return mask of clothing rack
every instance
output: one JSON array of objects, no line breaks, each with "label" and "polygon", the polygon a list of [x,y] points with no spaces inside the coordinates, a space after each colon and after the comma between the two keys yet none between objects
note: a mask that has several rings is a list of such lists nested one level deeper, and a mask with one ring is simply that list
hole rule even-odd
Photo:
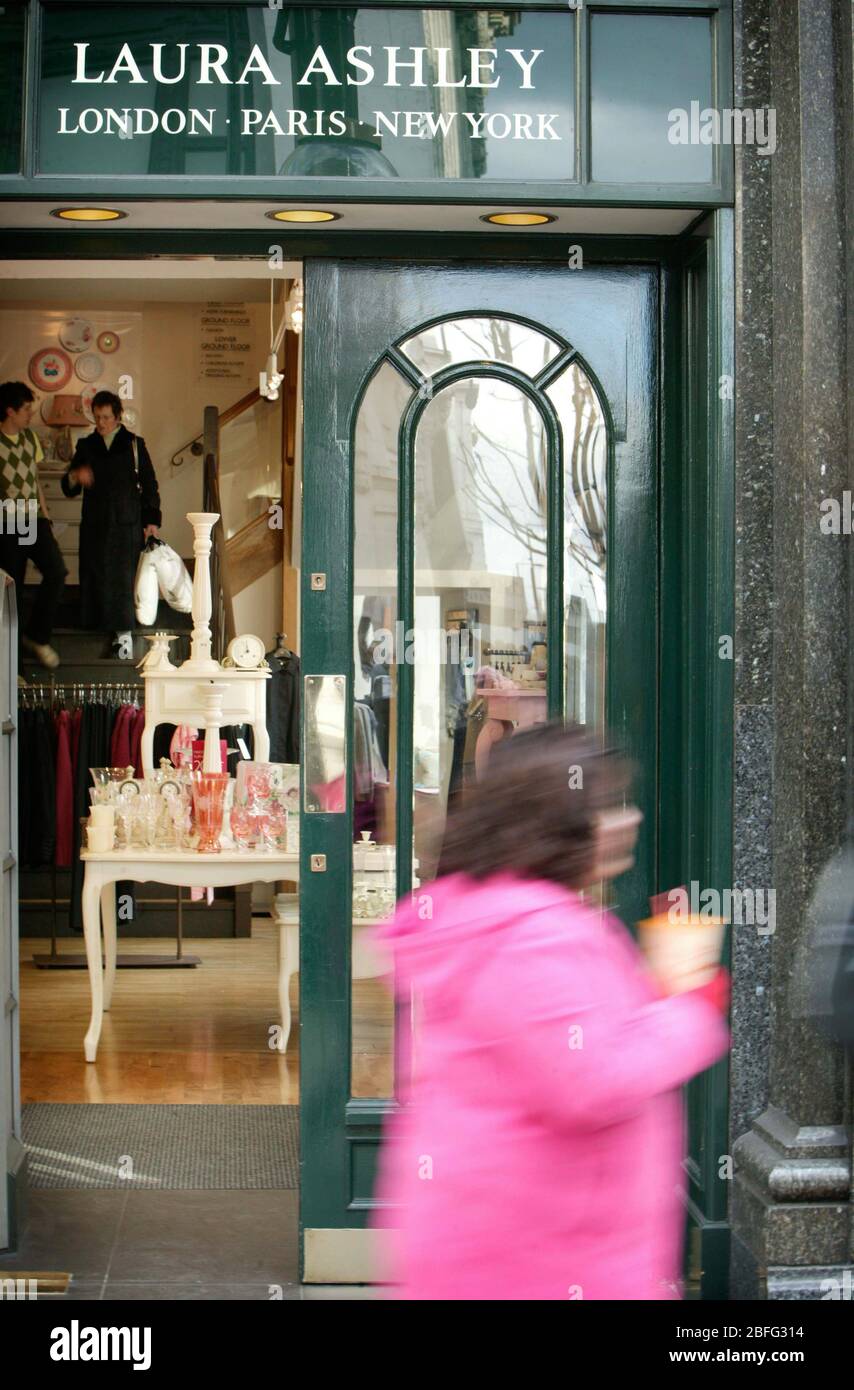
[{"label": "clothing rack", "polygon": [[[138,694],[144,692],[144,683],[135,679],[110,682],[86,681],[59,681],[53,673],[49,678],[19,689],[20,703],[28,709],[47,704],[52,713],[63,706],[97,702],[112,694],[118,702],[138,704]],[[183,910],[182,889],[178,886],[176,902],[176,954],[172,956],[144,954],[117,956],[116,968],[194,968],[202,963],[199,956],[183,954]],[[88,969],[86,953],[59,953],[57,949],[57,900],[58,894],[57,869],[54,857],[51,869],[52,912],[51,921],[51,949],[49,954],[33,954],[33,963],[40,969]]]},{"label": "clothing rack", "polygon": [[128,703],[136,703],[136,694],[145,690],[142,682],[130,680],[121,682],[69,681],[58,682],[55,676],[51,675],[49,683],[44,680],[19,688],[20,704],[25,708],[35,708],[46,703],[53,711],[69,702],[65,694],[68,690],[71,703],[78,704],[97,701],[110,692],[114,692],[119,700],[124,700]]}]

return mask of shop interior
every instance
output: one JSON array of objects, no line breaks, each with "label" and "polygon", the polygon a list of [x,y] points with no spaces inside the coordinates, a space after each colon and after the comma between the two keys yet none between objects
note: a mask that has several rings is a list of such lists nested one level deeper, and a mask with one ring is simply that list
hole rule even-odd
[{"label": "shop interior", "polygon": [[[125,426],[144,438],[157,474],[163,517],[160,534],[195,575],[198,560],[189,513],[219,513],[211,539],[211,637],[217,660],[248,634],[258,639],[243,655],[271,667],[266,706],[273,803],[289,806],[285,825],[254,820],[254,844],[299,847],[299,627],[302,327],[305,313],[301,264],[192,257],[81,262],[22,262],[0,268],[2,378],[32,385],[45,498],[69,574],[55,643],[63,662],[55,672],[25,663],[27,686],[19,691],[21,1087],[31,1186],[118,1188],[121,1152],[145,1150],[144,1138],[122,1144],[129,1116],[175,1128],[172,1171],[155,1171],[149,1185],[168,1189],[296,1187],[299,1086],[299,891],[295,879],[209,889],[146,882],[116,885],[118,961],[111,1007],[104,1013],[95,1059],[83,1055],[91,1002],[81,926],[79,853],[93,806],[142,776],[138,741],[125,768],[119,726],[138,726],[152,666],[163,652],[177,664],[190,655],[194,616],[160,605],[154,622],[134,629],[130,651],[116,653],[107,634],[84,630],[79,621],[78,556],[81,501],[64,496],[59,481],[93,424],[92,398],[105,387],[121,395]],[[542,419],[507,382],[469,377],[429,401],[415,446],[415,634],[397,624],[399,421],[412,387],[385,361],[366,386],[354,434],[352,1095],[367,1098],[394,1095],[394,1008],[370,929],[394,907],[398,672],[402,661],[414,663],[413,883],[421,886],[439,873],[446,810],[478,773],[494,741],[546,716],[547,445]],[[565,662],[568,712],[582,722],[600,723],[604,702],[606,426],[598,396],[582,370],[574,365],[552,397],[568,444]],[[453,363],[491,358],[535,373],[547,366],[555,344],[516,322],[473,317],[425,328],[400,348],[426,377]],[[154,740],[153,775],[167,781],[173,765],[204,757],[205,732],[166,723]],[[219,729],[236,790],[223,829],[226,844],[239,844],[240,762],[253,764],[251,730],[238,724]],[[59,772],[59,725],[89,720],[99,728],[81,741],[71,779]],[[130,853],[156,842],[140,816],[122,811],[111,821]],[[101,747],[95,772],[79,752]],[[265,1173],[272,1151],[287,1172]]]}]

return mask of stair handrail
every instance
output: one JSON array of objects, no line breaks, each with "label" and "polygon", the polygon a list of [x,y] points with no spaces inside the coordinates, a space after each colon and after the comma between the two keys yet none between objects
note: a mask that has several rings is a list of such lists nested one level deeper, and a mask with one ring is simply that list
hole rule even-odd
[{"label": "stair handrail", "polygon": [[[217,407],[207,407],[217,411],[218,423],[220,429],[254,406],[261,398],[260,390],[256,388],[231,406],[220,412]],[[187,461],[183,456],[188,453],[195,458],[203,457],[206,451],[204,431],[196,435],[173,454],[170,462],[173,470],[180,469]]]},{"label": "stair handrail", "polygon": [[215,660],[222,660],[228,644],[236,634],[233,599],[229,579],[225,532],[223,522],[218,470],[219,458],[219,434],[221,417],[217,407],[208,405],[204,412],[203,446],[204,460],[203,511],[210,513],[216,512],[219,517],[212,532],[211,570],[212,614],[211,619],[211,651]]}]

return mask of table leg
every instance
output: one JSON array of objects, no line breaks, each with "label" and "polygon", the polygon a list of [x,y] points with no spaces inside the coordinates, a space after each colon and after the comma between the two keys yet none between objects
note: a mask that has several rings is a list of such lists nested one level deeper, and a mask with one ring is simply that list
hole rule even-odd
[{"label": "table leg", "polygon": [[84,1040],[84,1054],[87,1062],[95,1062],[102,1023],[103,1009],[103,978],[101,958],[100,903],[101,885],[91,877],[87,866],[82,893],[82,913],[91,998],[91,1015],[89,1027]]},{"label": "table leg", "polygon": [[101,915],[103,930],[105,966],[104,987],[104,1011],[110,1010],[115,979],[117,947],[116,904],[116,883],[112,882],[104,885],[101,891]]},{"label": "table leg", "polygon": [[154,741],[157,725],[146,721],[141,738],[140,749],[140,758],[144,777],[148,777],[154,773],[153,760],[153,753]]},{"label": "table leg", "polygon": [[484,724],[477,738],[475,746],[475,771],[478,781],[484,775],[487,767],[492,746],[502,740],[508,732],[512,730],[512,724],[507,721],[490,718]]},{"label": "table leg", "polygon": [[254,760],[257,762],[269,762],[270,746],[269,734],[266,727],[266,723],[252,725],[253,733],[253,738]]},{"label": "table leg", "polygon": [[292,1021],[289,994],[289,987],[292,970],[290,941],[291,935],[291,924],[279,921],[279,966],[278,983],[281,1020],[281,1030],[278,1049],[282,1053],[286,1052],[290,1034]]}]

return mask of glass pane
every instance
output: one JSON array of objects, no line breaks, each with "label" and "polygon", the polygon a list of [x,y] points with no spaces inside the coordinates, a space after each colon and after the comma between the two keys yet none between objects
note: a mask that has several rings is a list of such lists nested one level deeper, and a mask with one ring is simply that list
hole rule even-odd
[{"label": "glass pane", "polygon": [[561,352],[559,346],[543,333],[515,321],[489,317],[467,317],[442,322],[420,331],[401,345],[401,349],[425,376],[430,376],[444,368],[462,363],[487,361],[510,365],[534,378]]},{"label": "glass pane", "polygon": [[[396,179],[568,180],[574,178],[575,17],[572,13],[487,9],[308,7],[287,4],[59,4],[45,3],[38,173],[184,177],[188,174]],[[20,68],[9,73],[13,96],[22,90]]]},{"label": "glass pane", "polygon": [[18,173],[21,167],[21,139],[22,115],[24,108],[24,41],[26,17],[25,4],[15,3],[0,6],[0,82],[7,98],[4,104],[4,118],[0,127],[0,173]]},{"label": "glass pane", "polygon": [[701,112],[712,105],[712,28],[708,16],[591,14],[591,104],[592,178],[598,182],[711,182],[713,178],[713,146],[699,143],[671,144],[669,112],[680,108],[690,115],[694,102]]},{"label": "glass pane", "polygon": [[380,978],[379,963],[372,959],[364,940],[369,925],[392,910],[395,899],[395,809],[397,693],[397,647],[393,640],[397,615],[398,431],[401,417],[411,395],[411,386],[389,365],[384,363],[368,385],[357,419],[354,461],[354,747],[352,772],[354,803],[352,1045],[351,1088],[355,1097],[390,1096],[394,1093],[394,1001]]},{"label": "glass pane", "polygon": [[547,390],[560,420],[564,444],[564,544],[565,682],[567,718],[601,732],[605,725],[605,682],[607,595],[606,581],[607,463],[607,430],[603,410],[588,376],[575,362]]},{"label": "glass pane", "polygon": [[442,391],[426,407],[418,429],[415,450],[415,553],[416,619],[419,643],[414,665],[414,837],[421,884],[441,872],[441,848],[448,806],[476,780],[497,741],[546,718],[546,568],[547,564],[546,433],[540,412],[516,386],[497,380],[469,378]]},{"label": "glass pane", "polygon": [[270,505],[282,496],[282,404],[260,399],[222,426],[220,434],[219,485],[226,539],[232,537],[249,523],[268,511]]}]

